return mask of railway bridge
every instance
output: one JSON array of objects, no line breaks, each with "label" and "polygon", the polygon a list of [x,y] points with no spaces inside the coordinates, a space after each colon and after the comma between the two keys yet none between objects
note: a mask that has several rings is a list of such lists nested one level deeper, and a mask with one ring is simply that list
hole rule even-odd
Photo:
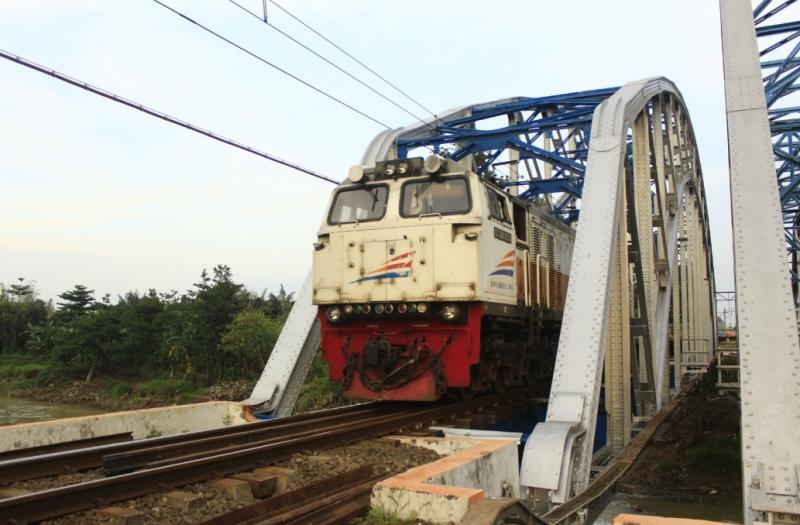
[{"label": "railway bridge", "polygon": [[[571,274],[546,420],[536,425],[525,447],[520,478],[530,507],[545,513],[585,492],[591,480],[598,409],[602,398],[607,415],[607,453],[614,456],[632,441],[635,420],[653,418],[680,389],[681,378],[710,364],[717,346],[714,268],[702,166],[688,110],[677,87],[666,78],[650,78],[616,87],[533,98],[517,97],[455,108],[409,126],[383,131],[372,140],[361,161],[364,166],[429,150],[459,160],[472,155],[480,173],[497,181],[511,194],[537,203],[577,230]],[[741,364],[742,433],[746,523],[790,521],[800,516],[800,359],[797,325],[800,179],[798,106],[791,105],[800,72],[800,21],[777,22],[795,1],[762,0],[754,9],[747,0],[720,0],[736,273],[736,297]],[[280,415],[289,413],[320,338],[309,276],[272,356],[248,403],[255,408]],[[774,470],[787,474],[780,484],[772,482]]]},{"label": "railway bridge", "polygon": [[[360,163],[365,166],[430,151],[457,161],[470,157],[479,174],[490,178],[512,195],[531,201],[576,230],[572,266],[546,417],[532,429],[520,464],[521,500],[551,523],[579,518],[596,482],[612,483],[622,473],[620,455],[641,434],[637,422],[656,421],[680,391],[683,378],[710,365],[717,347],[714,270],[705,184],[694,128],[679,89],[667,78],[650,78],[615,87],[540,97],[515,97],[455,108],[409,126],[383,131],[371,141]],[[753,9],[748,0],[720,0],[734,239],[737,314],[740,346],[744,502],[746,523],[796,523],[800,518],[800,353],[797,310],[800,239],[800,108],[793,100],[800,71],[800,17],[784,21],[796,0],[763,0]],[[94,453],[64,453],[77,468],[104,464],[107,469],[148,468],[140,473],[124,474],[113,482],[141,495],[154,485],[195,482],[203,469],[237,470],[259,453],[289,454],[288,436],[309,426],[307,419],[262,424],[285,438],[235,434],[236,446],[202,464],[199,454],[235,437],[210,431],[192,445],[163,437],[153,449],[118,444]],[[261,377],[246,403],[254,413],[289,416],[320,341],[310,277],[303,287]],[[352,435],[336,426],[340,418],[370,414],[380,422],[366,432],[390,431],[408,424],[411,418],[385,408],[363,407],[328,415],[332,427],[303,443]],[[42,498],[34,494],[0,501],[0,515],[41,516]],[[50,466],[17,460],[0,468],[19,476]],[[78,489],[49,494],[74,507]],[[434,420],[450,409],[433,408],[413,417]],[[167,453],[181,454],[188,470],[179,471]],[[97,484],[105,499],[113,493]],[[598,418],[607,422],[598,436]],[[597,438],[606,443],[598,452]]]}]

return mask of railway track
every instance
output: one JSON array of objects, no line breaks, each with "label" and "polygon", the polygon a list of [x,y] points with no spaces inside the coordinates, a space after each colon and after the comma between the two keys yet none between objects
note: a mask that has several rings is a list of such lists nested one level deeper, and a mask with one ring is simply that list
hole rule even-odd
[{"label": "railway track", "polygon": [[[351,418],[394,410],[411,409],[409,405],[392,409],[391,403],[368,403],[301,415],[261,421],[235,427],[229,427],[204,431],[94,446],[74,448],[55,452],[35,455],[25,453],[27,449],[23,449],[18,452],[21,456],[0,462],[0,484],[9,484],[13,482],[96,468],[103,466],[103,458],[107,456],[130,454],[138,450],[184,445],[219,438],[223,441],[227,440],[232,445],[257,440],[258,436],[281,432],[288,428],[309,428],[326,421],[345,421]],[[66,442],[65,447],[71,444]]]},{"label": "railway track", "polygon": [[375,475],[371,464],[316,482],[290,492],[230,512],[205,521],[200,525],[285,525],[310,521],[317,525],[331,525],[343,523],[365,512],[368,508],[372,486],[387,475]]},{"label": "railway track", "polygon": [[472,413],[520,402],[533,395],[527,389],[498,395],[484,396],[471,401],[420,404],[374,403],[255,423],[245,426],[123,443],[119,443],[13,460],[0,463],[0,480],[8,473],[25,480],[46,473],[93,468],[104,465],[107,471],[122,474],[0,500],[0,523],[27,523],[64,515],[132,498],[271,464],[303,451],[329,448],[396,432],[443,422]]}]

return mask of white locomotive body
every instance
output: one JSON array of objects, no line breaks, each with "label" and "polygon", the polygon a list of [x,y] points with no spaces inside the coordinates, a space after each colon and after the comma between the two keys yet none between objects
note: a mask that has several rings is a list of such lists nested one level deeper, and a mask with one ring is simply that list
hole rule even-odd
[{"label": "white locomotive body", "polygon": [[342,383],[351,397],[419,400],[437,398],[449,389],[476,391],[530,381],[543,368],[541,361],[551,359],[566,292],[574,231],[536,206],[517,199],[455,162],[431,158],[381,162],[373,169],[354,168],[353,175],[333,192],[315,247],[313,267],[314,303],[320,306],[323,357],[329,363],[331,378]]}]

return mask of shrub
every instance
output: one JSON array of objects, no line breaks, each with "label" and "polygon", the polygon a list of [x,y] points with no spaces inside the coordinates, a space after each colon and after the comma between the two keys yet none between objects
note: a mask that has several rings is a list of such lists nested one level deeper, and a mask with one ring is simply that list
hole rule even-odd
[{"label": "shrub", "polygon": [[727,436],[714,439],[702,444],[690,452],[689,457],[689,465],[693,468],[699,471],[715,475],[735,473],[739,472],[741,468],[741,461],[740,442],[736,436]]},{"label": "shrub", "polygon": [[184,380],[161,378],[157,378],[139,385],[139,391],[144,395],[167,396],[175,396],[181,394],[188,394],[194,392],[194,386],[189,382]]},{"label": "shrub", "polygon": [[343,389],[341,385],[333,382],[329,379],[327,364],[317,355],[315,357],[305,382],[301,388],[300,394],[295,407],[295,413],[300,413],[347,404],[343,394]]},{"label": "shrub", "polygon": [[116,398],[120,398],[125,396],[131,393],[132,389],[131,385],[127,383],[119,381],[114,381],[108,385],[107,389],[110,395]]}]

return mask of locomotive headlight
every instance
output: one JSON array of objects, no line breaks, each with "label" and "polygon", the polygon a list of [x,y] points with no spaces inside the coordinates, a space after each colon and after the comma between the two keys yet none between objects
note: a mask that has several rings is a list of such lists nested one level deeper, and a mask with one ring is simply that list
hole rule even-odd
[{"label": "locomotive headlight", "polygon": [[397,166],[397,170],[398,174],[403,175],[405,175],[409,170],[409,166],[408,162],[400,162]]},{"label": "locomotive headlight", "polygon": [[428,308],[428,307],[426,303],[419,303],[417,306],[417,312],[421,313],[423,314],[427,312]]},{"label": "locomotive headlight", "polygon": [[381,304],[377,304],[374,308],[374,312],[377,314],[382,314],[384,311],[384,306]]},{"label": "locomotive headlight", "polygon": [[446,305],[442,308],[441,312],[442,318],[446,321],[453,321],[458,317],[459,313],[459,308],[455,305],[449,304],[451,305]]},{"label": "locomotive headlight", "polygon": [[362,313],[362,309],[361,305],[356,305],[354,308],[354,312],[357,314],[361,314]]},{"label": "locomotive headlight", "polygon": [[389,304],[385,306],[385,311],[388,315],[389,314],[393,313],[394,309],[394,306],[391,304]]},{"label": "locomotive headlight", "polygon": [[396,166],[393,164],[386,164],[384,168],[384,171],[387,176],[391,176],[395,174]]},{"label": "locomotive headlight", "polygon": [[371,311],[371,307],[369,304],[365,304],[362,308],[362,312],[365,314],[369,314]]},{"label": "locomotive headlight", "polygon": [[397,307],[397,312],[401,314],[407,313],[408,309],[407,305],[403,304],[399,304]]},{"label": "locomotive headlight", "polygon": [[352,305],[345,305],[344,308],[344,313],[348,315],[350,315],[352,314],[354,309]]},{"label": "locomotive headlight", "polygon": [[342,309],[337,306],[333,306],[328,308],[326,312],[326,316],[330,322],[334,323],[340,321],[342,317]]},{"label": "locomotive headlight", "polygon": [[413,314],[414,313],[416,312],[416,304],[412,304],[414,303],[408,305],[408,311]]}]

